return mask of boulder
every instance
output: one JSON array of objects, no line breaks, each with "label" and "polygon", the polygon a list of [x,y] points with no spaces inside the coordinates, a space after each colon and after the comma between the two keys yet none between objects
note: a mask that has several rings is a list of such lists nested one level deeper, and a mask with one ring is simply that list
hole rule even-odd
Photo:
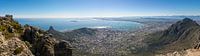
[{"label": "boulder", "polygon": [[34,29],[36,28],[30,27],[26,27],[24,31],[24,32],[23,36],[22,34],[23,40],[27,41],[32,44],[35,40],[35,38],[39,37],[38,36],[38,30]]},{"label": "boulder", "polygon": [[9,26],[7,30],[9,33],[14,33],[14,28],[11,26]]},{"label": "boulder", "polygon": [[52,38],[48,36],[41,36],[41,37],[37,39],[35,43],[33,45],[33,51],[32,49],[33,53],[34,54],[37,56],[55,56],[54,53],[54,46],[56,43],[55,39]]},{"label": "boulder", "polygon": [[70,48],[72,48],[69,42],[65,41],[62,41],[56,44],[54,50],[55,48],[55,56],[72,56],[72,49]]}]

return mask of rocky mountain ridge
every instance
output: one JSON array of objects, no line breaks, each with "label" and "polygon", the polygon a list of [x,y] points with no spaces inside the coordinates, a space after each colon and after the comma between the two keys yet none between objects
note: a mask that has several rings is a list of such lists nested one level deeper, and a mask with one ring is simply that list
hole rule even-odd
[{"label": "rocky mountain ridge", "polygon": [[174,24],[173,24],[166,30],[151,34],[150,33],[150,37],[146,40],[149,45],[149,51],[154,52],[156,54],[162,54],[167,53],[187,50],[192,49],[199,49],[200,45],[199,47],[200,39],[200,27],[196,22],[189,18],[186,18],[182,20],[177,22]]}]

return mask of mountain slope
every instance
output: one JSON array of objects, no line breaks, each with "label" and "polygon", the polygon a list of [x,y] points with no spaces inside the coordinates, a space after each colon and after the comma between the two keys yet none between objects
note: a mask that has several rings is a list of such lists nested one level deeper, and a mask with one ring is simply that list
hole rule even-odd
[{"label": "mountain slope", "polygon": [[46,31],[51,34],[57,39],[61,39],[66,40],[71,42],[78,41],[80,41],[76,38],[79,38],[83,36],[86,36],[95,35],[95,32],[98,30],[87,28],[82,28],[70,31],[65,32],[61,32],[54,30],[55,29],[51,26],[50,25],[49,30]]},{"label": "mountain slope", "polygon": [[20,40],[20,35],[22,32],[22,28],[20,24],[17,23],[19,22],[14,21],[12,17],[12,15],[7,15],[4,17],[0,17],[0,56],[33,56],[32,52],[31,51],[29,47],[28,49],[28,47],[24,41]]},{"label": "mountain slope", "polygon": [[147,40],[146,40],[149,45],[148,49],[151,51],[154,51],[156,53],[166,53],[171,52],[184,50],[194,48],[199,48],[200,38],[200,26],[194,21],[188,18],[186,18],[182,20],[177,22],[176,23],[171,25],[167,30],[151,34]]}]

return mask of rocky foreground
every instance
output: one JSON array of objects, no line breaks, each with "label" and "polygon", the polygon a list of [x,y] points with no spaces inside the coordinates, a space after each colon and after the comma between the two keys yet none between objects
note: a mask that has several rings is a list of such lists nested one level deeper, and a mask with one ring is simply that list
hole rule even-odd
[{"label": "rocky foreground", "polygon": [[0,56],[72,56],[72,49],[70,43],[66,41],[62,40],[58,40],[52,37],[50,33],[49,35],[48,32],[46,32],[40,29],[38,29],[34,27],[28,25],[22,26],[17,22],[13,20],[12,15],[7,15],[4,17],[0,17]]}]

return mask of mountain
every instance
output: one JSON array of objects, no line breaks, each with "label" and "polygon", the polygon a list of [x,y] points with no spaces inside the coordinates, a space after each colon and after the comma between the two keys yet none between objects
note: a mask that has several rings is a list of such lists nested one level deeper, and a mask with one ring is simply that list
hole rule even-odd
[{"label": "mountain", "polygon": [[[13,20],[12,15],[7,15],[4,17],[0,17],[0,56],[72,56],[72,48],[71,44],[67,41],[65,40],[61,40],[55,39],[52,35],[45,31],[35,27],[27,25],[21,26],[18,22]],[[52,32],[53,31],[53,27],[51,27]]]},{"label": "mountain", "polygon": [[[65,39],[66,37],[67,38],[63,32],[58,32],[60,31],[55,30],[53,26],[50,26],[48,30],[45,32],[47,32],[53,36],[55,38],[61,40]],[[66,40],[67,40],[68,39],[66,39]]]},{"label": "mountain", "polygon": [[47,32],[51,34],[55,37],[55,38],[69,41],[72,42],[77,41],[79,40],[74,40],[82,36],[86,36],[95,35],[95,32],[98,30],[87,28],[82,28],[70,31],[62,32],[57,31],[53,29],[53,26],[50,26],[48,31],[47,29]]},{"label": "mountain", "polygon": [[189,18],[184,18],[183,20],[179,21],[174,24],[173,24],[166,30],[151,34],[149,36],[145,41],[149,44],[148,48],[149,50],[147,51],[151,51],[155,53],[167,53],[172,52],[185,50],[190,49],[199,49],[200,37],[200,27],[196,22]]},{"label": "mountain", "polygon": [[74,30],[66,32],[65,31],[66,36],[71,37],[75,38],[73,37],[77,38],[75,37],[86,36],[95,35],[95,34],[97,30],[95,29],[85,28],[81,28],[79,29]]}]

